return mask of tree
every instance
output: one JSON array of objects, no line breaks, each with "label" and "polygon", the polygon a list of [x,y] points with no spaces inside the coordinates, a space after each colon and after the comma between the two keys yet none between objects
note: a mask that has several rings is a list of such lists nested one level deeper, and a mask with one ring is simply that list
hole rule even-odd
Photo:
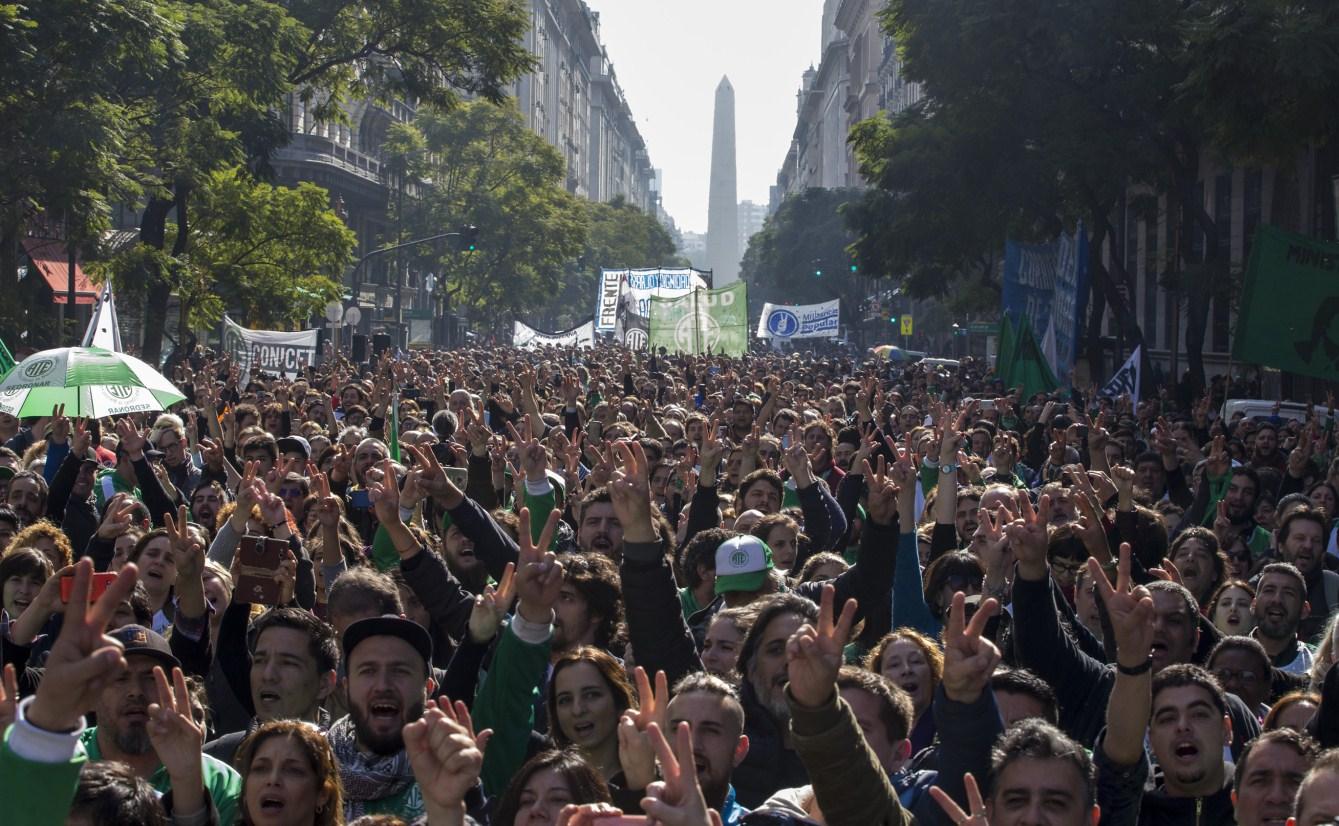
[{"label": "tree", "polygon": [[476,319],[489,321],[495,330],[509,332],[511,319],[546,306],[559,287],[566,266],[582,252],[588,226],[587,209],[562,186],[566,176],[563,157],[541,137],[526,128],[513,105],[497,105],[482,100],[463,103],[449,110],[427,107],[420,109],[411,127],[420,137],[397,137],[398,147],[422,147],[406,153],[406,175],[425,184],[417,197],[405,199],[400,217],[406,237],[421,237],[468,224],[478,227],[480,242],[475,252],[461,252],[451,247],[435,259],[442,291],[453,312],[466,312]]},{"label": "tree", "polygon": [[28,314],[16,299],[19,239],[41,224],[81,245],[95,241],[108,225],[109,203],[133,201],[142,193],[144,137],[134,128],[148,108],[153,84],[181,54],[176,21],[151,0],[45,0],[36,3],[0,4],[0,49],[6,56],[6,70],[0,73],[0,293],[8,298],[0,304],[0,337],[17,342]]},{"label": "tree", "polygon": [[549,329],[565,329],[584,322],[591,314],[595,299],[600,269],[670,267],[687,267],[690,263],[678,255],[675,241],[660,222],[619,196],[607,203],[587,201],[581,203],[586,213],[588,227],[584,248],[580,255],[565,268],[559,289],[537,316]]},{"label": "tree", "polygon": [[859,190],[812,188],[786,198],[760,231],[752,237],[742,260],[740,277],[748,284],[750,301],[760,307],[763,302],[805,304],[841,299],[841,320],[850,329],[858,328],[862,315],[862,305],[865,292],[862,273],[851,269],[856,260],[849,249],[854,237],[843,216],[843,210],[861,198]]},{"label": "tree", "polygon": [[[176,230],[169,258],[178,261],[189,255],[193,233],[190,211],[193,194],[209,174],[243,163],[259,176],[267,173],[269,155],[289,138],[282,116],[289,93],[314,104],[315,116],[333,121],[343,118],[341,104],[355,96],[382,102],[398,99],[450,107],[464,94],[488,100],[502,99],[507,85],[532,64],[522,40],[528,17],[520,0],[385,0],[371,4],[346,0],[162,0],[158,5],[171,8],[181,22],[187,60],[162,83],[153,117],[145,122],[156,149],[151,164],[158,178],[141,220],[141,244],[166,254],[169,216],[175,214]],[[144,254],[144,270],[120,275],[142,282],[146,295],[144,356],[153,361],[160,353],[170,275],[164,255]]]}]

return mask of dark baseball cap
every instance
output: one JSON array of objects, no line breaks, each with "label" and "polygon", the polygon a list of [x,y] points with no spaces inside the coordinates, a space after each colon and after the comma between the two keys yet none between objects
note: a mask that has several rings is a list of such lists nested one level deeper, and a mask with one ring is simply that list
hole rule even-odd
[{"label": "dark baseball cap", "polygon": [[347,628],[342,638],[345,662],[351,660],[355,648],[362,642],[372,637],[387,636],[399,638],[410,644],[422,657],[426,668],[432,661],[433,646],[431,637],[426,629],[411,620],[395,615],[388,614],[356,621]]},{"label": "dark baseball cap", "polygon": [[174,655],[167,640],[161,635],[151,629],[138,625],[130,624],[109,632],[108,636],[122,643],[125,656],[144,655],[159,661],[165,668],[180,667],[181,663]]},{"label": "dark baseball cap", "polygon": [[310,443],[306,438],[294,435],[279,438],[276,443],[278,451],[282,454],[293,452],[301,453],[305,459],[310,460],[311,456],[311,448]]}]

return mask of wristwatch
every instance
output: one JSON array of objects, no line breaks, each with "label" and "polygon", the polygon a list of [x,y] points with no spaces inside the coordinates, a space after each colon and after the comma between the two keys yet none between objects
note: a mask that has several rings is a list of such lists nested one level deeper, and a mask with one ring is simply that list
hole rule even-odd
[{"label": "wristwatch", "polygon": [[1151,655],[1143,664],[1133,667],[1127,667],[1123,665],[1118,661],[1116,663],[1116,668],[1119,673],[1129,676],[1139,676],[1151,670],[1152,664]]},{"label": "wristwatch", "polygon": [[957,473],[960,469],[960,465],[955,463],[949,464],[941,464],[939,469],[941,473]]}]

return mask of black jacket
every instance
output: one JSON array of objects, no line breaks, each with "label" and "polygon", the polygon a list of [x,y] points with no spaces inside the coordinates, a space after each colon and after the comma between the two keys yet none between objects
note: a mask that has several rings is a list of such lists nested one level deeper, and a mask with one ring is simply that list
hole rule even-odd
[{"label": "black jacket", "polygon": [[785,723],[777,720],[756,696],[749,680],[743,680],[739,696],[745,712],[744,734],[749,738],[749,751],[744,760],[734,769],[731,778],[739,804],[750,809],[757,808],[779,789],[808,785],[808,774],[797,752],[786,745]]},{"label": "black jacket", "polygon": [[1151,770],[1147,758],[1143,757],[1133,766],[1119,766],[1108,759],[1099,743],[1092,754],[1098,775],[1097,802],[1100,807],[1103,826],[1234,826],[1235,810],[1231,800],[1232,770],[1230,764],[1226,768],[1223,787],[1212,795],[1196,798],[1169,796],[1161,785],[1152,790],[1145,790]]}]

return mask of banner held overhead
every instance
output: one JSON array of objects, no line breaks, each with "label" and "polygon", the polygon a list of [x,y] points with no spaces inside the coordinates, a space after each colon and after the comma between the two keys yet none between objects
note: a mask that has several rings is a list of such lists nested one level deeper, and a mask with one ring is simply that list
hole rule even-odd
[{"label": "banner held overhead", "polygon": [[305,367],[315,364],[317,351],[318,333],[316,329],[294,332],[249,330],[240,326],[225,316],[225,324],[223,348],[240,368],[244,379],[249,378],[252,370],[281,375],[295,380]]},{"label": "banner held overhead", "polygon": [[756,334],[758,338],[790,339],[813,338],[836,338],[839,333],[840,302],[836,299],[818,304],[791,306],[764,303]]},{"label": "banner held overhead", "polygon": [[1339,244],[1295,234],[1270,226],[1260,226],[1255,233],[1241,297],[1240,309],[1233,344],[1233,359],[1333,381],[1339,374]]},{"label": "banner held overhead", "polygon": [[513,346],[530,349],[543,347],[590,348],[594,346],[594,318],[586,323],[562,332],[554,333],[544,333],[519,321],[514,321]]},{"label": "banner held overhead", "polygon": [[736,356],[744,355],[748,347],[747,290],[745,282],[737,282],[730,286],[715,290],[697,290],[678,299],[654,298],[651,303],[649,339],[652,350],[663,348],[669,352],[702,354],[713,353]]}]

